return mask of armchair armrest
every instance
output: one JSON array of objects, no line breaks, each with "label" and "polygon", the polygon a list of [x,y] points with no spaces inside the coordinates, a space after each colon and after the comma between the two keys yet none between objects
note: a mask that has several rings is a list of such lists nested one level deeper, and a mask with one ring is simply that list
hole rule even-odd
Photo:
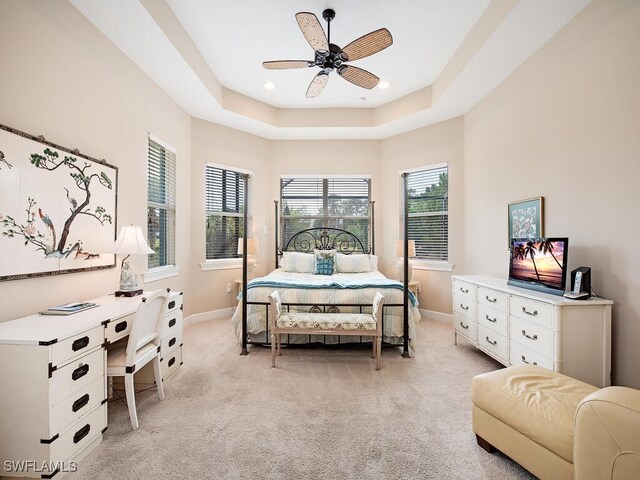
[{"label": "armchair armrest", "polygon": [[622,387],[608,387],[593,393],[584,398],[576,410],[574,436],[574,471],[576,480],[604,480],[640,478],[640,390]]}]

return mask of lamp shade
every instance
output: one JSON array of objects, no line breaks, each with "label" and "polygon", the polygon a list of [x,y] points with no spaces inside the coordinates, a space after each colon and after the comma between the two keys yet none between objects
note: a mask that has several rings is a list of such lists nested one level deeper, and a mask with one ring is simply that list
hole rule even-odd
[{"label": "lamp shade", "polygon": [[[394,250],[394,257],[404,257],[404,240],[396,240]],[[409,240],[409,257],[416,257],[415,240]]]},{"label": "lamp shade", "polygon": [[[259,248],[259,244],[256,238],[247,238],[247,253],[250,255],[257,255],[260,253]],[[244,239],[240,238],[238,244],[238,254],[241,255],[243,254],[243,240]]]},{"label": "lamp shade", "polygon": [[120,254],[152,254],[156,252],[149,247],[144,237],[140,226],[129,225],[123,227],[113,247],[113,253]]}]

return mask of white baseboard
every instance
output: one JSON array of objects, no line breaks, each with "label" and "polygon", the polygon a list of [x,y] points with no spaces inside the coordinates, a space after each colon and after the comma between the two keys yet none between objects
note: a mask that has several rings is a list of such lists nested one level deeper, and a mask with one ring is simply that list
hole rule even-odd
[{"label": "white baseboard", "polygon": [[432,320],[449,323],[453,322],[452,316],[454,315],[424,309],[420,309],[422,319],[427,319]]},{"label": "white baseboard", "polygon": [[227,308],[194,314],[189,316],[184,319],[184,324],[185,326],[190,324],[202,322],[225,317],[231,317],[235,309],[234,307]]}]

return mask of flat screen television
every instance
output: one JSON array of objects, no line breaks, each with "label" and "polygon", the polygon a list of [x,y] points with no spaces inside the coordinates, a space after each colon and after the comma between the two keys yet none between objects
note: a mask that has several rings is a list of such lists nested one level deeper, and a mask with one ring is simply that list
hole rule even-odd
[{"label": "flat screen television", "polygon": [[568,238],[538,238],[530,239],[518,238],[511,241],[509,277],[508,284],[514,286],[535,290],[556,295],[564,295],[568,261]]}]

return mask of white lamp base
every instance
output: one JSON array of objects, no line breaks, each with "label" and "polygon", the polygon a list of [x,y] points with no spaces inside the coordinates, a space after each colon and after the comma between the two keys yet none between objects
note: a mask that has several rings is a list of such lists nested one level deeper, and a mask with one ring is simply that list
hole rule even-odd
[{"label": "white lamp base", "polygon": [[[402,262],[398,262],[396,266],[397,280],[403,283],[404,283],[404,263]],[[412,267],[411,262],[409,262],[408,267],[408,281],[410,282],[412,278]]]}]

